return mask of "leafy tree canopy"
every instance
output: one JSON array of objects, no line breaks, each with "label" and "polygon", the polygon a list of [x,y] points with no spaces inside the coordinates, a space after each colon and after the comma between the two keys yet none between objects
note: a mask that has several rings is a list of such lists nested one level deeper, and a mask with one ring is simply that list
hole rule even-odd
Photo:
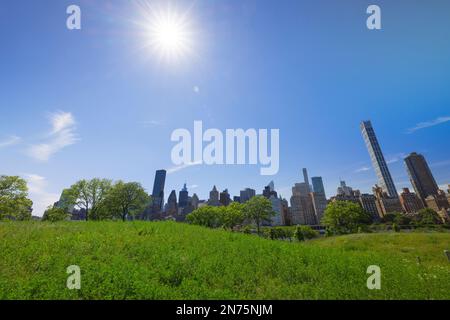
[{"label": "leafy tree canopy", "polygon": [[29,220],[32,216],[31,209],[33,202],[28,197],[28,190],[26,181],[18,176],[0,176],[0,220],[9,218],[17,220]]},{"label": "leafy tree canopy", "polygon": [[371,222],[370,214],[363,210],[360,205],[349,201],[337,201],[329,204],[326,209],[324,215],[321,222],[325,225],[330,232],[334,234],[343,234],[356,233],[361,226],[368,224]]}]

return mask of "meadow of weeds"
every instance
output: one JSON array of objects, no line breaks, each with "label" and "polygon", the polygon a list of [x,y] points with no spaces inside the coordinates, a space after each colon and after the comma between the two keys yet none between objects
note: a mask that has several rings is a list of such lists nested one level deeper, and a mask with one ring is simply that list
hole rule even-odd
[{"label": "meadow of weeds", "polygon": [[[269,240],[254,236],[170,222],[151,223],[145,222],[120,223],[116,222],[70,222],[58,223],[26,222],[22,223],[6,222],[0,224],[0,299],[450,299],[450,264],[442,251],[450,248],[450,233],[397,233],[363,234],[317,239],[305,243]],[[81,268],[81,290],[69,290],[66,286],[67,277],[66,268],[75,264]],[[380,266],[382,274],[381,290],[369,290],[366,285],[369,275],[365,272],[370,265]]]}]

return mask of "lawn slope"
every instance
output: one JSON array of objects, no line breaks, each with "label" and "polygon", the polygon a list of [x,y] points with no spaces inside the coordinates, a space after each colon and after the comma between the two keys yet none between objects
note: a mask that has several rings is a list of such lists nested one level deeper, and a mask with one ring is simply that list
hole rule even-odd
[{"label": "lawn slope", "polygon": [[[0,223],[0,299],[450,299],[450,265],[442,251],[450,248],[450,233],[364,234],[315,240],[304,244],[267,240],[252,236],[174,223],[146,223],[83,222],[54,224],[38,223]],[[77,291],[66,290],[66,268],[71,265],[79,265],[82,273],[82,289]],[[365,271],[369,265],[379,265],[382,271],[382,290],[367,290],[366,283],[368,276]]]}]

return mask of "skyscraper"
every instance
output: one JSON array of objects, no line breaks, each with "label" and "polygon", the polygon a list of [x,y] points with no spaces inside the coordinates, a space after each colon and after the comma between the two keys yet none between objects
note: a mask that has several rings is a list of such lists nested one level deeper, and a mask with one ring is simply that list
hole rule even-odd
[{"label": "skyscraper", "polygon": [[391,197],[398,198],[398,194],[390,173],[385,160],[384,156],[382,152],[372,125],[370,121],[366,121],[361,123],[361,129],[373,166],[378,178],[379,184],[384,192],[385,192]]},{"label": "skyscraper", "polygon": [[410,192],[409,188],[403,188],[403,192],[400,195],[400,201],[402,206],[405,213],[416,213],[420,210],[424,208],[424,204],[416,194]]},{"label": "skyscraper", "polygon": [[178,213],[178,208],[176,192],[174,189],[170,194],[168,198],[168,201],[166,205],[166,216],[176,216]]},{"label": "skyscraper", "polygon": [[185,183],[183,188],[179,193],[179,206],[180,208],[184,208],[188,206],[189,198],[189,196],[186,184]]},{"label": "skyscraper", "polygon": [[307,169],[305,168],[303,168],[304,183],[307,185],[308,191],[309,192],[311,191],[310,188],[309,180],[308,175]]},{"label": "skyscraper", "polygon": [[152,195],[153,203],[153,208],[158,210],[161,211],[163,207],[164,201],[164,189],[165,185],[166,175],[167,174],[165,170],[158,170],[156,172],[153,189]]},{"label": "skyscraper", "polygon": [[210,192],[210,196],[208,201],[208,205],[211,206],[220,206],[219,197],[219,193],[216,187],[217,186],[214,186],[212,191]]},{"label": "skyscraper", "polygon": [[228,206],[231,202],[231,198],[227,188],[224,191],[220,193],[219,200],[219,201],[222,206]]},{"label": "skyscraper", "polygon": [[248,201],[256,195],[256,191],[255,190],[250,188],[246,188],[245,190],[240,191],[240,197],[241,203],[244,203]]},{"label": "skyscraper", "polygon": [[439,188],[423,155],[413,152],[404,159],[410,179],[412,185],[416,193],[420,198],[425,205],[426,203],[425,199],[429,196],[437,194]]},{"label": "skyscraper", "polygon": [[322,177],[312,177],[312,178],[313,191],[316,193],[323,194],[326,198]]},{"label": "skyscraper", "polygon": [[309,191],[308,193],[309,188],[307,188],[308,184],[306,183],[297,183],[292,189],[292,195],[290,200],[291,204],[291,223],[297,225],[299,224],[304,225],[316,225],[317,221],[313,203]]},{"label": "skyscraper", "polygon": [[153,189],[152,196],[152,204],[144,211],[143,218],[146,219],[153,220],[161,218],[160,213],[162,212],[164,203],[164,189],[165,185],[166,175],[167,174],[165,170],[156,171]]}]

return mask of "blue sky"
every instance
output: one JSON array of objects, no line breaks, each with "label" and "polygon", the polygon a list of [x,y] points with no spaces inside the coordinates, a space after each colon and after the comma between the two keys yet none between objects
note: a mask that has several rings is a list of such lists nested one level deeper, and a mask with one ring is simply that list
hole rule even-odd
[{"label": "blue sky", "polygon": [[[155,170],[164,168],[172,172],[167,178],[166,195],[173,189],[180,190],[184,182],[203,199],[215,183],[220,190],[228,188],[233,195],[248,186],[260,191],[272,179],[283,196],[290,197],[292,184],[302,181],[301,168],[308,167],[310,176],[322,176],[329,196],[334,194],[340,178],[364,192],[370,191],[376,180],[359,128],[360,121],[371,119],[398,188],[410,186],[402,158],[412,151],[424,153],[440,186],[450,182],[450,150],[447,143],[450,130],[450,3],[446,1],[311,1],[205,0],[172,2],[172,7],[181,12],[187,11],[194,39],[192,53],[177,63],[167,63],[143,44],[142,7],[131,1],[15,0],[0,3],[0,173],[28,178],[36,215],[57,199],[61,190],[82,178],[103,177],[141,182],[151,193]],[[193,129],[194,120],[202,120],[205,128],[231,129],[238,128],[280,128],[280,172],[274,177],[260,176],[258,166],[196,166],[174,171],[170,155],[174,144],[170,139],[172,131],[179,128]],[[66,7],[71,4],[80,5],[82,12],[82,30],[69,31],[66,27]],[[366,9],[371,4],[380,5],[382,12],[382,30],[371,31],[366,28]]]}]

